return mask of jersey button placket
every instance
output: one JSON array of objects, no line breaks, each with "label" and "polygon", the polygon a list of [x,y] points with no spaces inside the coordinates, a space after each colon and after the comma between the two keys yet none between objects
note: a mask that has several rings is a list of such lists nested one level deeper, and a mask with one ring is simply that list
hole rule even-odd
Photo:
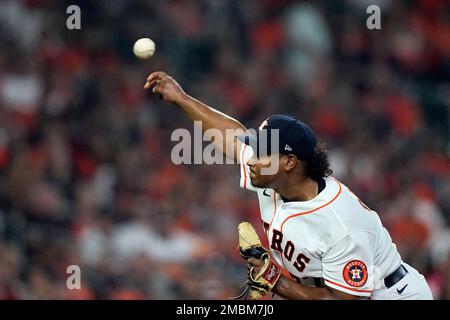
[{"label": "jersey button placket", "polygon": [[[277,205],[276,212],[271,226],[269,229],[269,245],[271,246],[273,234],[273,229],[277,230],[281,232],[281,225],[280,223],[284,220],[283,217],[285,214],[284,209],[285,211],[286,205],[284,204],[280,204],[282,205]],[[283,255],[283,253],[277,250],[271,249],[272,253],[277,259],[274,260],[287,271],[288,271],[288,269],[284,262]],[[283,249],[283,243],[287,240],[283,239],[282,242],[281,246]]]}]

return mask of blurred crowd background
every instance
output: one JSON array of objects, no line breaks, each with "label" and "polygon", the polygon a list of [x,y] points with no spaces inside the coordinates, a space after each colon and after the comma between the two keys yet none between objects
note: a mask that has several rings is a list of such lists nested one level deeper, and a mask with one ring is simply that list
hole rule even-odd
[{"label": "blurred crowd background", "polygon": [[[189,94],[240,120],[249,128],[256,127],[271,114],[290,113],[309,123],[327,144],[335,176],[352,189],[370,208],[378,212],[404,259],[426,276],[436,299],[450,299],[450,146],[449,123],[450,101],[450,12],[447,0],[338,0],[313,1],[271,0],[104,0],[67,1],[55,0],[1,0],[0,9],[0,299],[225,299],[241,292],[239,286],[245,279],[245,264],[238,254],[237,224],[244,219],[254,223],[262,234],[256,195],[239,189],[239,168],[235,165],[174,165],[171,161],[171,132],[177,128],[194,128],[181,111],[156,99],[142,89],[148,73],[161,69],[174,76]],[[148,61],[139,61],[131,52],[135,39],[150,36],[157,44],[156,54]],[[67,7],[73,3],[81,7],[81,30],[66,29]],[[381,9],[381,30],[367,30],[367,5],[378,4]],[[81,269],[81,290],[67,290],[67,266],[78,265]]]}]

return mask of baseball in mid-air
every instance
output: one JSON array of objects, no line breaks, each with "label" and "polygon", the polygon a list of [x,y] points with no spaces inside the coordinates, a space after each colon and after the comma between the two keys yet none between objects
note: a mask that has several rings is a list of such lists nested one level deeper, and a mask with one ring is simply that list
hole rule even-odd
[{"label": "baseball in mid-air", "polygon": [[151,57],[154,53],[156,47],[154,41],[149,38],[141,38],[136,41],[133,47],[133,51],[135,55],[136,56],[140,59],[147,59]]}]

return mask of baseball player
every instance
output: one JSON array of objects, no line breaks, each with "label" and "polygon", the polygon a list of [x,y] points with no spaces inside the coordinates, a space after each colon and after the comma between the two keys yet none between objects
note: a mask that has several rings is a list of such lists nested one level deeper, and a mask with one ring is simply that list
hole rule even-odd
[{"label": "baseball player", "polygon": [[[215,141],[222,152],[233,157],[240,165],[240,184],[242,188],[256,192],[258,196],[263,227],[268,239],[270,252],[264,255],[268,259],[249,258],[249,279],[252,289],[259,290],[265,294],[270,291],[288,299],[432,299],[432,294],[424,277],[402,260],[389,234],[382,224],[377,214],[369,208],[343,184],[332,176],[324,145],[318,141],[312,129],[298,119],[282,115],[274,115],[265,120],[255,135],[249,135],[247,129],[238,121],[202,103],[186,94],[175,80],[162,71],[150,74],[144,87],[180,108],[194,121],[202,121],[203,131],[212,128],[220,130],[226,138],[226,129],[234,129],[238,133],[232,138]],[[260,133],[264,130],[278,132],[278,150],[271,150],[271,144],[260,138]],[[278,170],[273,174],[262,174],[262,170],[276,161]]]}]

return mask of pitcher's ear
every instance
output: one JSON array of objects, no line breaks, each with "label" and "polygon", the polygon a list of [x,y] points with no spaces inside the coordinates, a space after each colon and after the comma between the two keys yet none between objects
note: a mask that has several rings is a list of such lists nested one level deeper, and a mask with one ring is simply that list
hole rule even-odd
[{"label": "pitcher's ear", "polygon": [[286,163],[285,168],[287,171],[291,171],[292,170],[297,166],[299,161],[296,155],[292,154],[290,154],[285,156],[286,158]]}]

